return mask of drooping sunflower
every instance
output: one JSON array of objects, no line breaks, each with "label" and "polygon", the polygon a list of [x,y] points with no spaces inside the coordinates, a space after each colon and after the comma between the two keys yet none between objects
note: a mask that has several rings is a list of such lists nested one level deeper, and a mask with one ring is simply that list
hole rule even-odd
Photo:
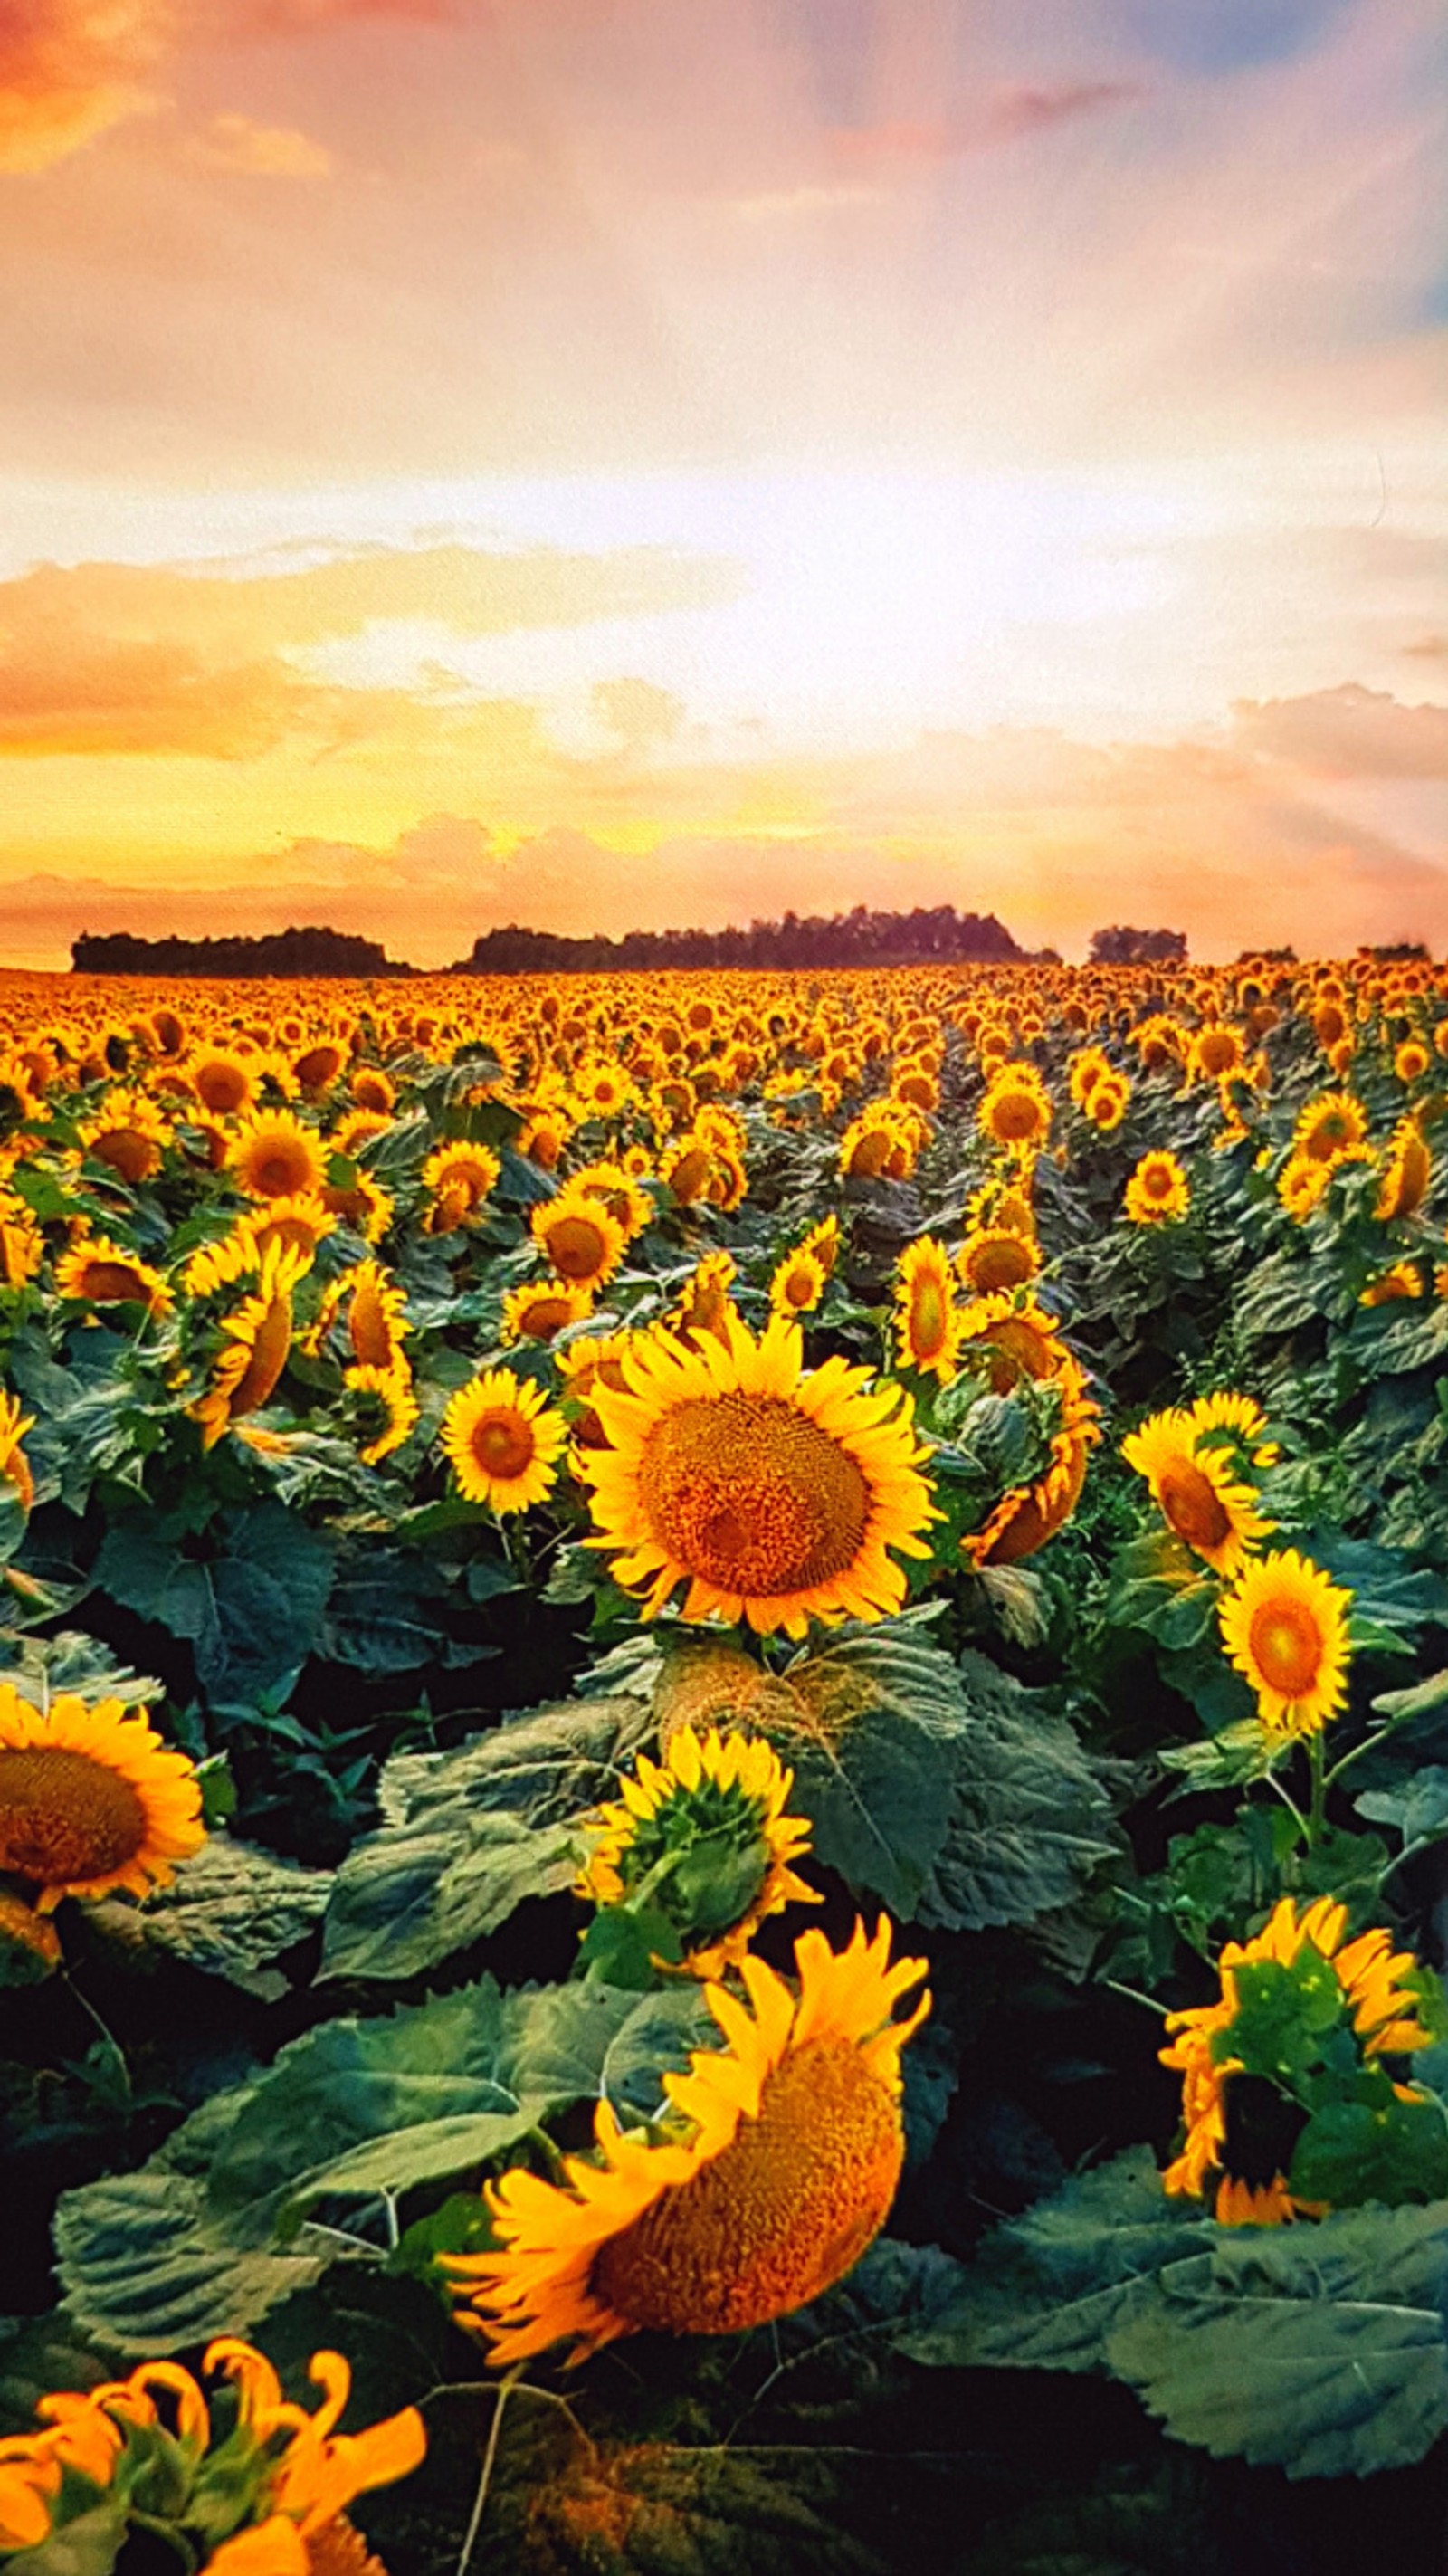
[{"label": "drooping sunflower", "polygon": [[387,1373],[401,1360],[403,1342],[412,1330],[406,1314],[406,1295],[379,1262],[371,1258],[357,1265],[345,1281],[338,1283],[349,1296],[347,1319],[348,1337],[356,1364]]},{"label": "drooping sunflower", "polygon": [[571,1183],[554,1198],[533,1210],[531,1233],[555,1275],[571,1285],[597,1290],[612,1277],[624,1255],[627,1239],[625,1229],[604,1201]]},{"label": "drooping sunflower", "polygon": [[421,1175],[423,1187],[431,1194],[432,1204],[428,1221],[431,1232],[451,1232],[474,1216],[494,1189],[502,1171],[499,1157],[486,1144],[458,1142],[441,1144],[425,1161]]},{"label": "drooping sunflower", "polygon": [[573,1288],[556,1281],[523,1284],[504,1294],[499,1338],[506,1344],[527,1340],[548,1343],[571,1325],[586,1320],[593,1308],[593,1292],[585,1288]]},{"label": "drooping sunflower", "polygon": [[1347,1622],[1353,1596],[1297,1551],[1288,1548],[1246,1564],[1218,1609],[1225,1652],[1256,1691],[1259,1717],[1269,1732],[1309,1736],[1339,1713],[1345,1701],[1350,1650]]},{"label": "drooping sunflower", "polygon": [[1148,1225],[1178,1221],[1187,1214],[1191,1195],[1187,1177],[1175,1155],[1165,1149],[1144,1152],[1127,1181],[1124,1197],[1124,1213],[1133,1224]]},{"label": "drooping sunflower", "polygon": [[943,1244],[927,1236],[908,1244],[897,1265],[893,1322],[896,1366],[935,1376],[943,1386],[955,1378],[962,1331],[961,1314],[956,1302],[954,1275],[949,1254]]},{"label": "drooping sunflower", "polygon": [[1076,1508],[1083,1491],[1090,1451],[1100,1438],[1099,1408],[1086,1391],[1086,1378],[1079,1364],[1064,1351],[1056,1371],[1061,1391],[1061,1415],[1044,1472],[1031,1483],[1008,1490],[979,1531],[962,1536],[960,1548],[976,1573],[1017,1563],[1038,1552],[1063,1527]]},{"label": "drooping sunflower", "polygon": [[722,1336],[704,1335],[692,1350],[665,1333],[640,1338],[624,1359],[625,1393],[598,1387],[593,1398],[610,1446],[583,1459],[597,1532],[587,1544],[614,1551],[614,1577],[628,1589],[646,1589],[644,1617],[654,1617],[677,1586],[687,1584],[684,1618],[746,1620],[759,1632],[804,1636],[810,1617],[872,1619],[898,1610],[905,1597],[905,1575],[887,1551],[929,1556],[920,1533],[934,1513],[908,1399],[896,1385],[870,1386],[869,1372],[835,1357],[805,1374],[799,1326],[774,1317],[758,1341],[730,1314]]},{"label": "drooping sunflower", "polygon": [[1423,1203],[1432,1180],[1432,1154],[1417,1118],[1409,1114],[1399,1122],[1388,1145],[1386,1165],[1373,1214],[1383,1222],[1402,1220],[1415,1215]]},{"label": "drooping sunflower", "polygon": [[441,1421],[440,1440],[464,1497],[502,1514],[527,1509],[547,1496],[557,1481],[558,1463],[567,1441],[567,1425],[561,1413],[547,1405],[543,1390],[507,1369],[485,1370],[452,1397]]},{"label": "drooping sunflower", "polygon": [[318,1135],[289,1110],[262,1110],[246,1117],[231,1140],[228,1161],[242,1190],[257,1200],[291,1199],[318,1191],[326,1176],[326,1164]]},{"label": "drooping sunflower", "polygon": [[1219,1573],[1230,1577],[1275,1525],[1261,1513],[1255,1489],[1234,1473],[1230,1462],[1187,1411],[1172,1407],[1150,1417],[1120,1444],[1124,1460],[1147,1481],[1154,1500],[1175,1535]]},{"label": "drooping sunflower", "polygon": [[1360,1293],[1358,1303],[1371,1308],[1402,1301],[1421,1298],[1424,1293],[1423,1275],[1417,1265],[1408,1261],[1400,1261],[1371,1279]]},{"label": "drooping sunflower", "polygon": [[679,2334],[731,2334],[795,2311],[845,2276],[873,2240],[888,2214],[903,2163],[904,2137],[899,2107],[901,2050],[928,2011],[928,1995],[901,2021],[893,2008],[927,1973],[922,1959],[889,1962],[890,1927],[883,1917],[869,1940],[860,1921],[842,1953],[814,1929],[794,1943],[798,1994],[752,1953],[740,1965],[752,2012],[720,1985],[704,1990],[727,2047],[692,2052],[688,2074],[662,2078],[678,2139],[661,2144],[622,2130],[610,2102],[597,2106],[593,2155],[565,2158],[562,2187],[519,2169],[485,2193],[500,2249],[446,2265],[471,2313],[459,2319],[488,2335],[491,2363],[503,2366],[569,2340],[574,2361],[639,2328]]},{"label": "drooping sunflower", "polygon": [[1024,1377],[1038,1382],[1059,1373],[1067,1354],[1056,1321],[1029,1293],[1000,1291],[974,1298],[960,1312],[960,1351],[965,1358],[980,1357],[994,1394],[1007,1394]]},{"label": "drooping sunflower", "polygon": [[55,1262],[54,1283],[57,1295],[98,1304],[138,1303],[154,1316],[170,1313],[174,1299],[161,1273],[130,1250],[107,1237],[82,1233]]},{"label": "drooping sunflower", "polygon": [[800,1244],[781,1258],[772,1273],[770,1285],[770,1305],[773,1313],[796,1317],[818,1306],[828,1284],[824,1266],[815,1252]]},{"label": "drooping sunflower", "polygon": [[166,1747],[144,1713],[111,1698],[90,1706],[73,1694],[58,1695],[43,1714],[22,1698],[12,1684],[0,1682],[0,1871],[9,1871],[39,1889],[38,1909],[47,1913],[66,1895],[97,1897],[119,1888],[140,1896],[174,1876],[174,1864],[199,1849],[205,1838],[198,1775],[189,1757]]},{"label": "drooping sunflower", "polygon": [[191,1408],[203,1431],[203,1445],[209,1450],[235,1422],[265,1405],[283,1373],[291,1346],[294,1289],[311,1264],[300,1248],[271,1245],[262,1257],[255,1292],[221,1320],[224,1340],[207,1393]]},{"label": "drooping sunflower", "polygon": [[[634,1777],[621,1779],[619,1799],[585,1821],[584,1832],[596,1837],[574,1891],[601,1906],[624,1905],[648,1882],[651,1900],[674,1925],[684,1949],[684,1967],[698,1979],[715,1979],[743,1958],[760,1923],[795,1902],[818,1903],[820,1894],[795,1875],[792,1865],[808,1851],[812,1829],[809,1819],[785,1813],[794,1778],[766,1738],[710,1730],[702,1736],[687,1724],[672,1731],[661,1763],[639,1754]],[[722,1923],[717,1910],[723,1902],[735,1909]]]},{"label": "drooping sunflower", "polygon": [[[1281,1899],[1264,1929],[1244,1943],[1227,1942],[1217,1960],[1221,1995],[1216,2003],[1170,2013],[1164,2027],[1175,2035],[1160,2061],[1183,2075],[1183,2149],[1162,2176],[1167,2194],[1202,2198],[1216,2175],[1214,2215],[1220,2224],[1270,2224],[1324,2212],[1324,2203],[1303,2201],[1290,2192],[1288,2174],[1279,2168],[1255,2177],[1230,2172],[1229,2114],[1232,2081],[1247,2071],[1233,2044],[1233,2029],[1243,2008],[1237,1973],[1267,1963],[1292,1969],[1309,1950],[1331,1968],[1338,1996],[1338,2017],[1349,2025],[1365,2067],[1430,2046],[1433,2034],[1420,2023],[1421,1997],[1411,1981],[1418,1966],[1411,1954],[1394,1952],[1386,1930],[1372,1929],[1343,1946],[1348,1907],[1326,1896],[1307,1906],[1299,1919],[1293,1898]],[[1321,2032],[1334,2017],[1318,2004],[1315,2025]],[[1399,2099],[1411,2098],[1411,2088],[1393,2087]]]}]

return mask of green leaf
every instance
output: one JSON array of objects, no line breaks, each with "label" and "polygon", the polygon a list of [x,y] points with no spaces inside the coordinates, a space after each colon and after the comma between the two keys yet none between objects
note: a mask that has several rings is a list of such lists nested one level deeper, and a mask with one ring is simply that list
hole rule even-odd
[{"label": "green leaf", "polygon": [[1214,2229],[1210,2249],[1165,2271],[1153,2300],[1115,2325],[1108,2338],[1107,2359],[1176,2437],[1213,2453],[1283,2468],[1289,2478],[1367,2474],[1408,2465],[1421,2458],[1448,2424],[1448,2365],[1443,2302],[1448,2286],[1448,2207],[1441,2202],[1424,2209],[1365,2210],[1295,2227]]},{"label": "green leaf", "polygon": [[1096,1864],[1116,1848],[1108,1776],[1084,1749],[1068,1720],[980,1655],[967,1651],[958,1666],[966,1718],[958,1743],[946,1835],[918,1908],[921,1922],[966,1930],[1027,1922],[1074,1897]]},{"label": "green leaf", "polygon": [[304,1937],[326,1909],[333,1881],[331,1872],[309,1870],[222,1834],[213,1834],[195,1856],[179,1865],[174,1880],[139,1907],[113,1898],[90,1910],[102,1928],[122,1939],[164,1949],[205,1973],[221,1976],[240,1988],[270,2001],[286,1991],[286,1980],[266,1964]]},{"label": "green leaf", "polygon": [[658,1983],[657,1959],[677,1965],[684,1955],[679,1937],[667,1916],[654,1907],[602,1906],[588,1927],[579,1946],[579,1967],[593,1970],[607,1985],[642,1992],[651,1991]]},{"label": "green leaf", "polygon": [[413,1976],[496,1929],[524,1900],[568,1888],[577,1872],[576,1820],[616,1790],[619,1766],[650,1732],[648,1712],[634,1700],[593,1700],[519,1717],[444,1754],[397,1755],[385,1766],[379,1789],[385,1825],[356,1844],[339,1871],[327,1915],[322,1975],[397,1979]]},{"label": "green leaf", "polygon": [[110,1649],[81,1632],[63,1630],[49,1640],[0,1630],[0,1677],[12,1683],[22,1697],[39,1709],[61,1693],[75,1693],[91,1701],[115,1697],[125,1706],[152,1706],[163,1697],[163,1685],[156,1677],[136,1674],[129,1666],[113,1662]]},{"label": "green leaf", "polygon": [[1354,1802],[1358,1812],[1371,1822],[1388,1824],[1397,1830],[1405,1844],[1427,1842],[1448,1834],[1448,1766],[1426,1764],[1411,1774],[1400,1789],[1363,1793]]},{"label": "green leaf", "polygon": [[1248,1342],[1296,1329],[1320,1312],[1319,1287],[1311,1264],[1291,1254],[1279,1253],[1259,1262],[1233,1306],[1233,1325],[1243,1340]]},{"label": "green leaf", "polygon": [[1294,2196],[1340,2209],[1377,2201],[1388,2207],[1448,2198],[1448,2116],[1441,2101],[1399,2098],[1384,2076],[1378,2101],[1331,2102],[1314,2112],[1297,2141],[1288,2178]]}]

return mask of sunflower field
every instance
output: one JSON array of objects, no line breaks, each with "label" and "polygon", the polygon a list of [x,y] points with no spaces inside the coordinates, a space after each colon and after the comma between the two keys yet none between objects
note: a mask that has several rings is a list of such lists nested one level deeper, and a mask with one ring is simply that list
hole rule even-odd
[{"label": "sunflower field", "polygon": [[260,985],[9,976],[0,999],[0,2563],[7,2576],[963,2576],[1318,2576],[1448,2532],[1448,973],[1415,954],[1248,959],[1227,970],[1017,966]]}]

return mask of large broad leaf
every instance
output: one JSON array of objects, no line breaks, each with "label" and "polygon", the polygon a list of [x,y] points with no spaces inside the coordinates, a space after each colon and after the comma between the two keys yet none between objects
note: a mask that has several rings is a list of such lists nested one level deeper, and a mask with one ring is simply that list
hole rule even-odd
[{"label": "large broad leaf", "polygon": [[164,1520],[140,1514],[110,1526],[96,1560],[96,1581],[113,1599],[191,1643],[199,1682],[213,1703],[244,1704],[288,1681],[314,1649],[333,1576],[333,1549],[278,1500],[225,1514],[206,1537],[204,1554],[186,1555],[174,1529]]},{"label": "large broad leaf", "polygon": [[286,1992],[286,1978],[266,1965],[307,1935],[325,1909],[334,1879],[331,1872],[309,1870],[222,1834],[212,1834],[194,1857],[180,1865],[171,1884],[138,1906],[113,1898],[91,1910],[100,1927],[120,1941],[162,1948],[203,1972],[218,1975],[268,2001]]},{"label": "large broad leaf", "polygon": [[495,1930],[526,1898],[562,1891],[577,1874],[577,1819],[616,1790],[619,1768],[649,1734],[648,1710],[633,1699],[603,1699],[545,1710],[512,1720],[446,1754],[397,1755],[385,1767],[378,1792],[385,1825],[353,1847],[338,1874],[326,1921],[322,1974],[407,1979]]},{"label": "large broad leaf", "polygon": [[955,1771],[948,1829],[918,1909],[922,1921],[961,1930],[1027,1922],[1074,1896],[1096,1863],[1113,1850],[1112,1802],[1106,1777],[1084,1749],[1069,1722],[982,1656],[970,1651],[960,1659],[961,1684],[968,1714]]},{"label": "large broad leaf", "polygon": [[1321,1310],[1320,1282],[1314,1265],[1298,1257],[1278,1252],[1259,1263],[1233,1306],[1234,1327],[1244,1340],[1255,1340],[1297,1329]]},{"label": "large broad leaf", "polygon": [[1150,2150],[1135,2147],[1101,2167],[1073,2179],[1051,2197],[994,2232],[932,2317],[903,2330],[900,2348],[913,2359],[936,2366],[991,2366],[1087,2371],[1103,2367],[1109,2334],[1154,2298],[1162,2269],[1199,2249],[1209,2227],[1198,2204],[1167,2196]]},{"label": "large broad leaf", "polygon": [[7,1630],[0,1632],[0,1677],[13,1684],[21,1697],[43,1710],[55,1696],[73,1692],[92,1702],[106,1698],[118,1699],[125,1706],[152,1706],[164,1696],[161,1680],[134,1672],[130,1666],[116,1663],[109,1649],[80,1631],[63,1630],[47,1640]]},{"label": "large broad leaf", "polygon": [[1155,2302],[1119,2322],[1107,2340],[1107,2360],[1176,2436],[1210,2451],[1284,2469],[1289,2478],[1370,2474],[1420,2460],[1448,2424],[1448,2204],[1425,2208],[1373,2209],[1336,2215],[1314,2227],[1215,2230],[1211,2250],[1164,2273]]},{"label": "large broad leaf", "polygon": [[320,2200],[370,2202],[465,2173],[508,2155],[545,2119],[605,2095],[632,2125],[663,2107],[662,2073],[682,2066],[705,2033],[697,1989],[643,1998],[592,1984],[503,1992],[488,1980],[379,2019],[325,2023],[282,2051],[270,2071],[208,2102],[139,2172],[104,2179],[62,2197],[55,2231],[68,2313],[82,2330],[104,2336],[123,2350],[174,2351],[214,2333],[244,2331],[279,2300],[309,2286],[338,2258],[382,2261],[382,2247],[359,2234],[311,2225],[304,2214]]}]

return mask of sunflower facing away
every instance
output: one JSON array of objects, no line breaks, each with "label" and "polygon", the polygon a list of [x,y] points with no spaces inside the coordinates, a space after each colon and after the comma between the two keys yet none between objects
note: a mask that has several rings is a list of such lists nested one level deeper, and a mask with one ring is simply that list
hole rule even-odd
[{"label": "sunflower facing away", "polygon": [[559,1460],[568,1438],[564,1415],[547,1405],[543,1390],[507,1369],[486,1370],[452,1396],[442,1420],[440,1438],[463,1496],[500,1514],[523,1510],[544,1499],[556,1483]]},{"label": "sunflower facing away", "polygon": [[794,1902],[820,1902],[818,1895],[790,1866],[810,1847],[810,1820],[784,1813],[794,1780],[767,1739],[711,1729],[703,1737],[687,1723],[673,1731],[662,1763],[638,1756],[634,1778],[620,1781],[620,1799],[589,1818],[587,1829],[597,1836],[574,1891],[601,1906],[626,1905],[648,1883],[650,1900],[673,1924],[684,1947],[684,1966],[697,1977],[712,1979],[741,1960],[759,1923]]},{"label": "sunflower facing away", "polygon": [[775,1317],[757,1341],[731,1313],[720,1336],[702,1336],[691,1350],[667,1333],[642,1337],[624,1358],[625,1393],[598,1386],[593,1400],[610,1445],[583,1458],[597,1531],[587,1544],[614,1550],[614,1578],[630,1589],[646,1588],[645,1617],[655,1616],[679,1584],[688,1584],[684,1618],[746,1620],[757,1632],[804,1636],[809,1617],[874,1619],[900,1608],[906,1577],[887,1551],[928,1557],[921,1532],[934,1513],[908,1399],[896,1385],[871,1386],[868,1372],[835,1357],[805,1374],[799,1326]]},{"label": "sunflower facing away", "polygon": [[[1377,2061],[1428,2047],[1435,2034],[1420,2021],[1429,1985],[1410,1953],[1394,1953],[1388,1931],[1372,1929],[1343,1946],[1347,1907],[1326,1896],[1307,1906],[1299,1919],[1293,1899],[1282,1898],[1263,1931],[1242,1944],[1229,1942],[1219,1954],[1219,2001],[1167,2015],[1165,2028],[1176,2035],[1159,2057],[1183,2076],[1182,2151],[1162,2176],[1166,2193],[1201,2198],[1216,2174],[1214,2214],[1219,2222],[1269,2224],[1324,2212],[1325,2202],[1304,2199],[1289,2188],[1293,2130],[1302,2133],[1301,2103],[1294,2109],[1292,2077],[1305,2078],[1310,2099],[1321,2089],[1310,2046],[1279,2063],[1260,2063],[1244,2016],[1261,1986],[1277,1987],[1277,2020],[1268,2024],[1269,2043],[1281,2048],[1282,2012],[1296,2000],[1272,1970],[1295,1971],[1311,2029],[1320,2038],[1346,2025],[1355,2044],[1356,2064],[1348,2064],[1348,2099],[1376,2092],[1388,2120],[1394,2101],[1411,2105],[1420,2098],[1413,2089],[1391,2082]],[[1269,2115],[1253,2123],[1234,2115],[1256,2085],[1266,2100]],[[1249,2079],[1234,2098],[1233,2079]]]},{"label": "sunflower facing away", "polygon": [[1122,1442],[1122,1456],[1147,1482],[1154,1499],[1174,1534],[1221,1575],[1231,1576],[1262,1537],[1275,1527],[1259,1510],[1257,1492],[1234,1473],[1228,1460],[1188,1412],[1170,1408],[1152,1416]]},{"label": "sunflower facing away", "polygon": [[727,2047],[692,2053],[688,2074],[662,2078],[670,2109],[666,2144],[623,2131],[609,2102],[597,2106],[594,2155],[565,2157],[563,2187],[518,2169],[485,2191],[501,2250],[452,2260],[448,2268],[500,2366],[570,2340],[575,2362],[620,2335],[644,2328],[678,2334],[732,2334],[789,2313],[822,2294],[849,2271],[885,2223],[903,2163],[900,2052],[928,2011],[928,1995],[903,2022],[892,2019],[894,2007],[927,1973],[923,1959],[889,1962],[890,1926],[883,1917],[869,1940],[860,1921],[842,1953],[814,1929],[794,1943],[799,1995],[752,1953],[740,1966],[752,2011],[720,1985],[704,1990]]},{"label": "sunflower facing away", "polygon": [[38,1910],[49,1913],[66,1895],[95,1898],[118,1889],[140,1896],[172,1879],[175,1863],[198,1850],[205,1839],[198,1775],[190,1758],[165,1746],[145,1715],[111,1698],[88,1707],[77,1695],[58,1695],[43,1714],[6,1682],[0,1685],[0,1868],[38,1889]]},{"label": "sunflower facing away", "polygon": [[24,1434],[35,1427],[36,1416],[23,1413],[19,1398],[0,1388],[0,1479],[9,1484],[23,1511],[29,1512],[34,1502],[35,1489],[33,1473],[22,1444]]},{"label": "sunflower facing away", "polygon": [[1246,1677],[1257,1695],[1259,1718],[1268,1731],[1291,1735],[1314,1735],[1345,1703],[1350,1649],[1347,1621],[1353,1597],[1296,1550],[1287,1549],[1248,1563],[1218,1607],[1223,1643],[1232,1664]]}]

